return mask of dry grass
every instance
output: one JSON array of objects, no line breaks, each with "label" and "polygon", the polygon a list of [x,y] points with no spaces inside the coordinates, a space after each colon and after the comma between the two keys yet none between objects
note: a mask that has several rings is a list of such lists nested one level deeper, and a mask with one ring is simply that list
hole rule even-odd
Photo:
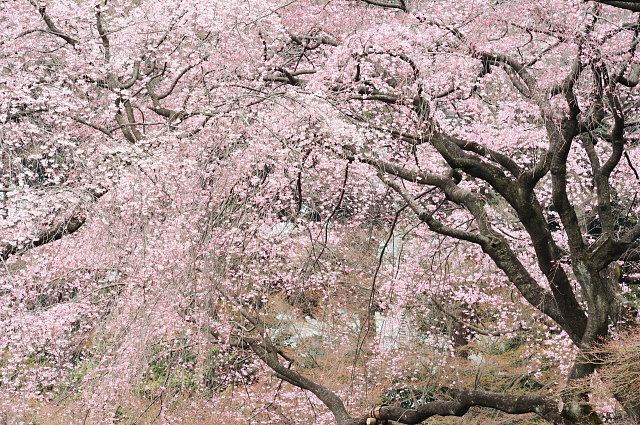
[{"label": "dry grass", "polygon": [[602,345],[598,346],[592,351],[592,355],[601,366],[599,369],[599,375],[602,382],[610,393],[619,395],[633,403],[640,404],[640,332],[637,329],[623,334],[614,340]]}]

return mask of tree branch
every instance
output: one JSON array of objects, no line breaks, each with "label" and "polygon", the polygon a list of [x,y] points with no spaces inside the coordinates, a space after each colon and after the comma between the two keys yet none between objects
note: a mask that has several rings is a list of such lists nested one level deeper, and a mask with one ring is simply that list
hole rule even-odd
[{"label": "tree branch", "polygon": [[66,34],[59,30],[49,16],[46,11],[46,4],[43,2],[39,3],[34,0],[30,0],[31,4],[35,6],[48,28],[47,32],[58,37],[62,39],[73,47],[78,43],[78,40]]},{"label": "tree branch", "polygon": [[556,423],[563,423],[562,406],[559,401],[548,397],[537,395],[523,395],[519,396],[487,391],[473,390],[455,390],[451,392],[452,400],[441,400],[425,403],[414,409],[409,409],[393,406],[382,406],[371,412],[369,416],[354,421],[349,425],[360,425],[382,423],[376,421],[366,420],[375,415],[377,420],[390,420],[404,424],[418,424],[435,415],[444,416],[463,416],[471,407],[478,406],[491,408],[512,414],[535,413],[547,420]]},{"label": "tree branch", "polygon": [[364,2],[371,5],[386,8],[398,9],[407,12],[407,8],[404,0],[386,1],[388,0],[361,0]]},{"label": "tree branch", "polygon": [[447,226],[433,217],[433,215],[423,207],[401,186],[397,183],[385,177],[383,173],[378,174],[383,182],[400,194],[405,201],[416,214],[420,220],[427,224],[430,230],[443,235],[470,242],[481,245],[488,243],[488,239],[479,234]]},{"label": "tree branch", "polygon": [[76,232],[85,222],[85,218],[80,215],[74,215],[63,222],[48,229],[42,231],[37,234],[33,241],[25,245],[21,245],[16,243],[10,243],[8,242],[0,245],[0,261],[6,261],[11,255],[21,254],[30,249],[38,247],[60,239],[64,236]]},{"label": "tree branch", "polygon": [[524,330],[530,329],[532,325],[541,315],[541,313],[536,313],[530,316],[526,321],[522,321],[512,328],[497,330],[488,330],[474,325],[460,318],[459,315],[454,314],[448,310],[440,303],[436,299],[431,299],[430,302],[440,311],[453,320],[471,331],[482,335],[491,336],[499,336],[512,334]]},{"label": "tree branch", "polygon": [[[83,211],[77,209],[68,217],[62,221],[38,232],[31,241],[23,244],[19,244],[14,242],[7,242],[0,245],[0,261],[6,261],[10,256],[21,254],[31,249],[42,246],[60,239],[65,236],[73,233],[77,231],[84,225],[86,218]],[[86,192],[94,202],[106,194],[108,190],[97,191],[91,190]],[[14,188],[0,188],[0,192],[10,192]]]},{"label": "tree branch", "polygon": [[608,0],[595,0],[596,2],[613,7],[628,10],[635,12],[640,12],[640,1],[636,1],[630,0],[631,1]]},{"label": "tree branch", "polygon": [[536,80],[527,70],[524,64],[522,64],[511,57],[503,54],[479,52],[478,55],[481,60],[491,65],[501,65],[518,91],[524,96],[528,98],[531,98],[535,92],[536,84]]},{"label": "tree branch", "polygon": [[[322,45],[328,45],[336,47],[340,44],[335,38],[328,36],[319,36],[301,35],[297,35],[291,34],[291,39],[296,43],[304,46],[306,50],[312,50]],[[308,41],[312,41],[316,44],[311,45]]]},{"label": "tree branch", "polygon": [[90,127],[103,133],[111,138],[113,138],[113,136],[112,131],[100,125],[89,122],[78,116],[72,116],[71,118],[75,121],[79,123]]},{"label": "tree branch", "polygon": [[272,369],[276,372],[277,376],[295,386],[311,392],[322,401],[333,414],[336,420],[340,424],[347,424],[351,419],[342,401],[337,395],[327,388],[322,385],[312,381],[294,370],[286,367],[278,360],[279,351],[272,343],[261,321],[256,317],[245,311],[240,312],[255,328],[260,336],[261,342],[252,338],[244,338],[254,353]]},{"label": "tree branch", "polygon": [[[588,134],[583,139],[583,146],[587,153],[591,167],[596,190],[597,209],[603,233],[610,237],[614,237],[615,226],[614,221],[614,217],[611,206],[611,201],[609,180],[609,176],[613,166],[609,164],[608,168],[601,167],[599,158],[595,149],[592,135]],[[618,161],[622,156],[622,149],[620,149]],[[614,145],[614,154],[616,149]]]},{"label": "tree branch", "polygon": [[96,11],[95,15],[96,19],[96,27],[100,37],[103,46],[104,52],[104,60],[107,64],[110,60],[110,42],[102,21],[101,10],[102,5],[99,3],[95,7]]}]

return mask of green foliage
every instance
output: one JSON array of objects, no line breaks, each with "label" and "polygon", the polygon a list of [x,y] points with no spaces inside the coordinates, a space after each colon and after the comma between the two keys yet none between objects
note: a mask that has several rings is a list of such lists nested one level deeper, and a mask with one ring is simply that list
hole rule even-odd
[{"label": "green foliage", "polygon": [[[60,382],[58,386],[58,393],[60,398],[65,398],[70,396],[73,398],[79,398],[79,396],[76,392],[77,388],[79,388],[84,380],[99,364],[99,359],[95,356],[85,356],[82,361],[76,361],[75,366],[68,374],[65,380]],[[80,359],[80,356],[76,357]]]},{"label": "green foliage", "polygon": [[240,352],[224,350],[217,346],[212,348],[203,356],[199,357],[191,346],[185,345],[169,347],[165,344],[156,344],[152,350],[152,359],[148,364],[142,384],[142,394],[147,397],[153,397],[160,391],[168,391],[174,394],[203,392],[206,397],[223,391],[240,380],[250,381],[252,375],[249,371],[249,358]]},{"label": "green foliage", "polygon": [[[114,423],[117,424],[123,424],[128,423],[127,421],[131,419],[131,414],[130,409],[127,408],[122,406],[118,406],[115,413]],[[132,424],[130,425],[134,425],[136,424]]]},{"label": "green foliage", "polygon": [[187,346],[179,346],[169,347],[165,344],[159,343],[152,348],[152,359],[149,363],[143,379],[142,391],[142,395],[152,398],[156,396],[158,392],[166,390],[176,394],[188,391],[193,391],[197,389],[198,385],[198,380],[196,370],[197,355]]},{"label": "green foliage", "polygon": [[[202,382],[207,391],[211,393],[221,392],[225,390],[236,381],[241,370],[245,369],[249,364],[249,358],[241,353],[236,351],[226,351],[217,346],[210,349],[207,354],[202,372]],[[247,381],[251,379],[251,374],[246,376]]]}]

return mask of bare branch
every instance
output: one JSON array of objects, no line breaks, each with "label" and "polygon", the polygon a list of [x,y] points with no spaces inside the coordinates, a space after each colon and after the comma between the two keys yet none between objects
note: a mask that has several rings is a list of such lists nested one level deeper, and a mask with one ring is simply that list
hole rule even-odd
[{"label": "bare branch", "polygon": [[113,136],[112,131],[100,125],[89,122],[78,116],[72,116],[71,118],[77,122],[95,129],[112,138]]},{"label": "bare branch", "polygon": [[96,14],[95,12],[96,20],[96,27],[100,37],[103,46],[104,52],[104,59],[107,64],[110,60],[110,42],[107,34],[104,28],[101,15],[102,11],[101,8],[103,7],[99,2],[96,6]]},{"label": "bare branch", "polygon": [[527,71],[526,66],[509,56],[503,54],[480,52],[476,55],[483,61],[491,65],[501,65],[518,91],[525,97],[530,98],[534,95],[537,83],[534,77]]},{"label": "bare branch", "polygon": [[596,2],[613,7],[623,9],[629,10],[635,12],[640,12],[640,1],[628,0],[630,1],[608,0],[595,0]]},{"label": "bare branch", "polygon": [[[322,45],[338,46],[339,42],[335,38],[328,36],[320,36],[298,35],[293,35],[292,33],[291,38],[296,44],[304,45],[305,49],[309,50],[313,50]],[[314,44],[309,43],[313,40]]]},{"label": "bare branch", "polygon": [[336,420],[340,424],[347,424],[351,419],[341,399],[334,393],[326,387],[311,380],[292,369],[286,367],[278,360],[278,356],[282,355],[272,343],[267,333],[265,328],[260,320],[246,311],[241,311],[242,315],[253,325],[260,335],[261,342],[252,338],[243,338],[249,345],[256,355],[272,369],[276,372],[277,376],[297,387],[311,392],[322,401],[333,414]]},{"label": "bare branch", "polygon": [[73,233],[79,229],[85,223],[85,218],[81,216],[72,216],[72,217],[57,225],[49,229],[44,230],[38,233],[32,242],[26,245],[22,245],[8,242],[0,245],[0,260],[5,261],[12,255],[20,254],[32,248],[38,247],[62,238],[65,235]]},{"label": "bare branch", "polygon": [[400,185],[396,182],[389,179],[381,173],[379,175],[383,182],[400,194],[405,201],[416,214],[420,220],[427,224],[430,230],[443,235],[452,237],[460,240],[464,240],[481,245],[487,244],[489,240],[485,237],[479,234],[447,226],[433,217],[434,216],[421,205]]},{"label": "bare branch", "polygon": [[425,403],[414,409],[409,409],[393,406],[381,406],[371,411],[368,416],[355,421],[351,425],[359,425],[383,423],[367,419],[390,420],[404,424],[418,424],[435,415],[444,416],[464,416],[472,406],[479,406],[492,408],[511,414],[536,413],[547,420],[556,423],[564,423],[562,404],[558,401],[549,397],[537,395],[523,395],[519,396],[487,391],[471,390],[451,391],[452,400],[439,400]]},{"label": "bare branch", "polygon": [[[53,242],[77,231],[83,226],[86,220],[85,213],[77,208],[73,213],[63,221],[60,222],[40,231],[34,236],[30,242],[22,244],[14,242],[8,242],[0,244],[0,261],[6,261],[10,256],[21,254],[31,249]],[[86,193],[95,201],[100,198],[107,192],[106,190],[98,191],[91,190]],[[15,190],[10,187],[8,188],[0,188],[0,192],[9,192]]]},{"label": "bare branch", "polygon": [[47,32],[58,37],[62,39],[72,46],[74,47],[78,42],[78,40],[64,33],[58,29],[47,13],[46,8],[46,4],[43,2],[40,3],[35,0],[30,0],[31,4],[35,6],[48,28]]},{"label": "bare branch", "polygon": [[499,336],[512,334],[524,330],[529,330],[535,321],[542,316],[540,313],[532,314],[526,321],[522,321],[512,328],[497,330],[489,330],[481,328],[461,319],[460,316],[451,312],[435,299],[431,299],[430,302],[440,311],[459,324],[472,331],[479,334],[489,336]]},{"label": "bare branch", "polygon": [[386,1],[388,0],[361,0],[364,2],[371,5],[385,8],[398,9],[407,12],[407,8],[404,0]]}]

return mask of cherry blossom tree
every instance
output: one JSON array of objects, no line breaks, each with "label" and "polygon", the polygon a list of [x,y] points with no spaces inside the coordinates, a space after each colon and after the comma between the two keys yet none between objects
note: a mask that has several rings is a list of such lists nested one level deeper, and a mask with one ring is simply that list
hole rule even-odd
[{"label": "cherry blossom tree", "polygon": [[[96,423],[117,421],[113,405],[125,388],[139,388],[162,407],[178,369],[185,389],[202,375],[213,392],[243,384],[247,398],[267,406],[277,405],[283,384],[297,405],[286,412],[300,423],[309,422],[304,409],[322,407],[316,421],[346,425],[394,422],[415,424],[435,415],[460,417],[477,405],[512,414],[531,413],[557,423],[600,423],[589,381],[596,385],[599,360],[592,349],[620,331],[634,332],[638,313],[632,289],[640,235],[637,168],[638,58],[638,2],[516,1],[460,2],[386,0],[268,1],[235,3],[198,1],[28,1],[0,2],[1,127],[0,224],[2,358],[0,380],[6,403],[52,397],[74,387]],[[512,335],[536,327],[544,330],[538,347],[547,346],[561,368],[565,383],[532,395],[459,386],[409,407],[381,403],[369,412],[369,387],[384,386],[385,374],[412,382],[410,369],[425,353],[412,346],[419,339],[443,336],[432,324],[436,316],[447,323],[453,337],[441,350],[454,350],[478,335]],[[327,380],[328,360],[296,349],[284,335],[282,303],[303,315],[309,328],[295,331],[307,345],[319,334],[318,352],[346,351],[341,360],[352,371],[350,385]],[[375,320],[383,316],[398,329],[430,325],[406,345],[385,343],[385,331]],[[640,420],[638,397],[612,391],[630,420]],[[247,420],[240,408],[225,415],[228,422]],[[489,316],[495,330],[478,323],[481,315]],[[154,388],[154,375],[165,380]]]}]

